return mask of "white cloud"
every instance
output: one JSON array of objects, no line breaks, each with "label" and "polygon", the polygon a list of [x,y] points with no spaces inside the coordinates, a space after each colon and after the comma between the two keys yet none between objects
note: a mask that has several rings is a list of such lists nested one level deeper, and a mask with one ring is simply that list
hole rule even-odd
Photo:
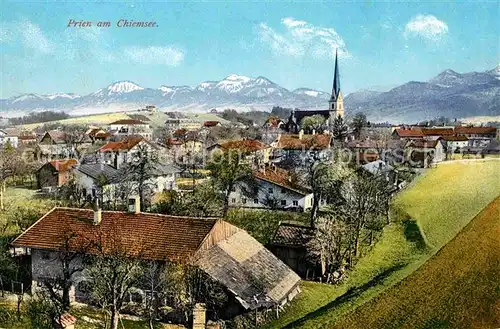
[{"label": "white cloud", "polygon": [[432,15],[417,15],[408,22],[405,27],[405,36],[419,36],[429,40],[438,41],[443,36],[448,33],[448,26],[445,22],[438,19]]},{"label": "white cloud", "polygon": [[349,57],[345,43],[341,36],[332,28],[316,26],[305,21],[293,19],[292,17],[282,18],[281,22],[285,29],[283,33],[278,32],[274,29],[265,23],[260,23],[257,28],[260,41],[269,47],[277,54],[295,57],[301,57],[309,55],[318,58],[333,58],[337,49],[340,56]]},{"label": "white cloud", "polygon": [[184,52],[174,47],[170,46],[150,46],[148,47],[130,47],[125,49],[124,54],[126,56],[131,60],[138,63],[149,64],[159,64],[171,66],[178,66],[184,59]]},{"label": "white cloud", "polygon": [[34,24],[29,21],[25,21],[22,26],[23,26],[21,33],[22,38],[24,46],[37,52],[47,54],[53,51],[53,44],[49,40],[44,34],[38,25]]}]

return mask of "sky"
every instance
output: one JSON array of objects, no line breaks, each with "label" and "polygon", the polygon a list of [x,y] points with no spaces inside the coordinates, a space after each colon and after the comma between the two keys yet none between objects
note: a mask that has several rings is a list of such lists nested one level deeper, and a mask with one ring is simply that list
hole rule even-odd
[{"label": "sky", "polygon": [[[425,81],[447,69],[452,69],[460,73],[493,69],[500,61],[500,7],[498,1],[476,3],[445,1],[401,2],[383,1],[342,2],[296,1],[241,1],[145,2],[90,1],[52,2],[32,0],[28,2],[0,0],[0,99],[27,93],[47,94],[59,92],[88,94],[117,81],[128,80],[148,88],[158,88],[162,85],[195,85],[208,80],[220,80],[232,73],[252,77],[263,76],[289,89],[305,87],[326,91],[331,91],[335,51],[338,50],[342,90],[344,94],[362,89],[387,89],[411,80]],[[120,19],[139,22],[156,22],[156,27],[116,27]],[[70,20],[91,22],[91,27],[67,27]],[[111,22],[111,27],[98,27],[97,22]]]}]

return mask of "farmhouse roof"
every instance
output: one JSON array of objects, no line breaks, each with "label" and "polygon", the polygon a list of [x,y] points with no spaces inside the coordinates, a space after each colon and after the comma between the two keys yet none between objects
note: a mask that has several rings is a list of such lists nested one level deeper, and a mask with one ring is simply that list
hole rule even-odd
[{"label": "farmhouse roof", "polygon": [[238,140],[230,141],[220,144],[221,149],[232,150],[239,150],[247,152],[255,152],[262,149],[266,148],[266,144],[260,141],[252,139],[245,139],[241,140]]},{"label": "farmhouse roof", "polygon": [[448,141],[468,141],[468,138],[466,136],[460,135],[458,136],[442,136],[443,140]]},{"label": "farmhouse roof", "polygon": [[274,166],[269,166],[261,170],[255,170],[253,173],[256,178],[282,187],[300,194],[305,195],[312,193],[312,191],[307,187],[301,185],[293,180],[290,172],[278,167]]},{"label": "farmhouse roof", "polygon": [[52,166],[57,172],[64,172],[69,170],[76,166],[78,162],[74,159],[67,159],[63,160],[54,160],[47,163]]},{"label": "farmhouse roof", "polygon": [[115,151],[113,152],[122,151],[128,151],[134,147],[138,144],[143,141],[147,141],[142,137],[128,137],[118,142],[109,142],[100,148],[99,151],[102,152]]},{"label": "farmhouse roof", "polygon": [[204,127],[213,127],[218,125],[219,123],[219,121],[205,121],[203,124]]},{"label": "farmhouse roof", "polygon": [[425,136],[450,136],[454,135],[454,131],[453,128],[422,128],[422,134]]},{"label": "farmhouse roof", "polygon": [[76,169],[82,173],[94,179],[98,179],[100,177],[104,177],[110,182],[116,180],[119,173],[119,171],[111,166],[106,164],[98,163],[92,164],[82,164]]},{"label": "farmhouse roof", "polygon": [[415,138],[422,137],[423,137],[423,133],[421,128],[418,128],[414,127],[410,129],[400,128],[395,129],[394,132],[396,134],[400,137],[406,138],[417,137]]},{"label": "farmhouse roof", "polygon": [[455,133],[460,134],[472,134],[479,135],[483,134],[488,135],[497,133],[496,132],[497,128],[493,127],[469,127],[457,126],[459,127],[455,127]]},{"label": "farmhouse roof", "polygon": [[245,309],[268,308],[280,304],[300,282],[300,277],[261,244],[244,231],[240,230],[226,239],[221,241],[211,248],[201,251],[197,256],[196,264],[213,278],[220,282],[230,290]]},{"label": "farmhouse roof", "polygon": [[65,144],[66,142],[66,133],[62,131],[54,130],[53,130],[45,133],[42,139],[48,134],[51,139],[57,144]]},{"label": "farmhouse roof", "polygon": [[282,149],[289,150],[320,150],[330,148],[331,136],[324,134],[318,134],[312,135],[306,134],[302,135],[302,138],[299,138],[299,135],[287,134],[285,135],[281,135],[278,140],[277,147]]},{"label": "farmhouse roof", "polygon": [[67,240],[68,234],[77,234],[74,239],[69,240],[70,249],[76,251],[85,246],[100,244],[103,252],[108,254],[116,251],[118,247],[122,252],[129,256],[155,260],[186,260],[194,254],[217,221],[217,218],[205,218],[183,217],[146,213],[133,213],[113,211],[102,211],[102,221],[97,225],[93,224],[94,211],[88,209],[54,208],[13,241],[13,246],[46,249],[60,249]]},{"label": "farmhouse roof", "polygon": [[305,247],[312,237],[314,233],[314,229],[306,226],[286,223],[280,223],[280,224],[274,236],[272,241],[272,245],[275,245],[291,247]]},{"label": "farmhouse roof", "polygon": [[428,141],[430,140],[414,140],[416,141],[411,141],[409,144],[410,147],[417,148],[435,148],[440,141],[438,140]]}]

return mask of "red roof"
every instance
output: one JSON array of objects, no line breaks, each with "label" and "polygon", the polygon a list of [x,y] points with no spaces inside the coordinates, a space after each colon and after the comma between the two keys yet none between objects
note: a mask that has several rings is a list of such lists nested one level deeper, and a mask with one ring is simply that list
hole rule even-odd
[{"label": "red roof", "polygon": [[108,125],[145,125],[148,124],[144,122],[139,120],[133,119],[123,119],[111,123]]},{"label": "red roof", "polygon": [[127,151],[131,149],[141,142],[145,140],[143,137],[128,137],[118,142],[109,142],[105,145],[100,148],[99,151],[102,152],[115,151],[115,152],[124,150]]},{"label": "red roof", "polygon": [[468,135],[466,134],[471,134],[482,135],[480,134],[489,135],[496,134],[496,132],[497,128],[493,127],[467,127],[457,126],[459,127],[455,127],[455,133],[458,134],[463,134]]},{"label": "red roof", "polygon": [[28,141],[32,140],[36,140],[37,138],[36,136],[32,135],[22,135],[17,138],[20,140]]},{"label": "red roof", "polygon": [[109,133],[101,129],[95,128],[96,129],[91,129],[87,134],[88,136],[96,138],[106,138],[112,135]]},{"label": "red roof", "polygon": [[77,160],[73,159],[66,159],[64,160],[58,160],[50,161],[49,164],[53,166],[56,170],[56,171],[61,172],[67,171],[73,168],[78,163]]},{"label": "red roof", "polygon": [[[205,218],[183,217],[146,213],[133,213],[113,211],[102,211],[102,221],[98,224],[93,224],[94,211],[88,209],[54,208],[12,242],[12,246],[55,250],[63,247],[65,242],[69,243],[70,250],[78,251],[84,249],[90,253],[97,252],[96,246],[100,245],[103,253],[110,254],[119,251],[129,256],[155,260],[186,260],[196,252],[217,221],[217,218]],[[69,235],[75,238],[68,239]]]},{"label": "red roof", "polygon": [[423,135],[428,136],[449,136],[454,135],[454,131],[453,128],[422,128],[422,131]]},{"label": "red roof", "polygon": [[418,128],[406,129],[402,128],[398,128],[394,130],[398,135],[398,136],[407,138],[416,137],[423,137],[423,134],[422,129]]},{"label": "red roof", "polygon": [[230,150],[241,150],[247,152],[254,152],[266,148],[266,144],[260,141],[251,139],[246,139],[242,140],[240,140],[230,141],[222,144],[219,146],[223,149]]},{"label": "red roof", "polygon": [[282,135],[279,139],[278,144],[278,148],[293,150],[303,150],[301,149],[310,150],[316,150],[325,149],[330,146],[331,136],[323,134],[309,135],[304,134],[300,140],[298,135]]},{"label": "red roof", "polygon": [[203,125],[205,127],[213,127],[218,125],[219,123],[219,121],[205,121]]},{"label": "red roof", "polygon": [[302,186],[293,181],[292,178],[291,173],[281,168],[273,166],[269,166],[263,170],[257,170],[253,171],[255,178],[270,182],[275,184],[303,194],[308,194],[313,192],[309,188]]}]

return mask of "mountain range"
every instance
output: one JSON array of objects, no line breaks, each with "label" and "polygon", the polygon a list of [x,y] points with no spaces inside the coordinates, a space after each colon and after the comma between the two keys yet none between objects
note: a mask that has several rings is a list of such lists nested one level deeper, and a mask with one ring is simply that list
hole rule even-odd
[{"label": "mountain range", "polygon": [[[308,109],[317,109],[326,108],[330,93],[308,88],[289,90],[262,76],[254,78],[232,74],[219,81],[205,81],[195,87],[185,86],[161,86],[155,89],[142,87],[131,81],[120,81],[87,95],[79,95],[71,93],[60,93],[45,95],[31,93],[0,100],[0,110],[10,116],[18,116],[32,111],[55,110],[64,111],[73,115],[133,110],[152,104],[164,111],[188,111],[192,112],[231,108],[241,111],[259,110],[268,112],[274,106]],[[500,65],[490,71],[459,74],[452,70],[447,70],[426,82],[411,81],[386,92],[363,90],[348,94],[344,99],[346,113],[364,112],[371,121],[414,121],[435,118],[441,116],[452,118],[462,118],[476,116],[500,115]]]}]

